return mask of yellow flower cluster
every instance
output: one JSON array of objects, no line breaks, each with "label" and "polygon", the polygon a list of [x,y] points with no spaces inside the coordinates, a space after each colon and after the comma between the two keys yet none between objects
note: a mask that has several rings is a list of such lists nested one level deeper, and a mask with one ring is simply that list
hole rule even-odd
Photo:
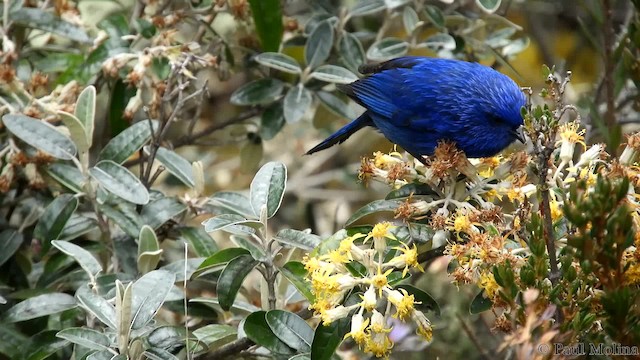
[{"label": "yellow flower cluster", "polygon": [[[394,226],[387,222],[377,223],[368,234],[359,233],[341,240],[337,248],[323,254],[306,256],[303,260],[315,299],[310,307],[322,320],[325,325],[346,317],[351,316],[351,331],[344,337],[353,339],[363,351],[379,357],[387,357],[394,344],[389,336],[392,328],[389,324],[389,318],[393,317],[401,321],[413,321],[417,328],[416,333],[429,342],[433,336],[431,324],[424,314],[414,306],[420,303],[415,300],[414,295],[401,288],[395,289],[390,285],[390,275],[395,271],[401,271],[403,279],[411,268],[423,271],[417,260],[417,249],[397,239],[392,232]],[[360,301],[352,305],[343,305],[346,296],[359,288],[366,289],[360,297]],[[364,270],[355,275],[348,269],[357,262]],[[385,301],[388,305],[383,309],[379,309]],[[389,254],[395,255],[388,260]]]}]

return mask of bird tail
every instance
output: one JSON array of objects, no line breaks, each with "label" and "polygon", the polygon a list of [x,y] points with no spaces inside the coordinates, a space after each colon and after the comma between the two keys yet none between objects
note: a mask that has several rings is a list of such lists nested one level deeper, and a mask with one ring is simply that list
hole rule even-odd
[{"label": "bird tail", "polygon": [[337,131],[322,142],[311,149],[305,154],[309,155],[319,151],[326,149],[336,144],[342,143],[357,131],[367,126],[374,126],[372,119],[370,117],[368,112],[365,112],[359,117]]}]

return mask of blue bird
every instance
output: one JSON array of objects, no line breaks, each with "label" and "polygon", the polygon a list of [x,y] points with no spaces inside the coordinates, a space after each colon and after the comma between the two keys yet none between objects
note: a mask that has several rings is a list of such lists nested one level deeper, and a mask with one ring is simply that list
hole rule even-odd
[{"label": "blue bird", "polygon": [[376,128],[390,141],[400,146],[419,160],[424,161],[423,156],[432,155],[439,141],[446,140],[455,142],[456,147],[472,158],[493,156],[517,139],[525,143],[520,128],[523,123],[521,111],[526,102],[525,96],[517,84],[507,76],[481,64],[455,60],[408,56],[394,59],[378,64],[360,66],[359,71],[367,76],[347,85],[338,85],[339,89],[368,110],[306,153],[311,154],[343,142],[358,130],[368,126]]}]

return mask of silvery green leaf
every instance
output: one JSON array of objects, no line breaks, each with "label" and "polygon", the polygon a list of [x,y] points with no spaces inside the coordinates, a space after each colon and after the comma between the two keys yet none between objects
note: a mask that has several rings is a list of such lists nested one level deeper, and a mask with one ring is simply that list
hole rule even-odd
[{"label": "silvery green leaf", "polygon": [[93,230],[97,229],[98,225],[97,221],[93,218],[87,217],[74,213],[71,217],[66,223],[62,233],[60,234],[59,239],[68,241],[79,237]]},{"label": "silvery green leaf", "polygon": [[12,229],[5,229],[0,232],[0,265],[4,264],[8,260],[13,256],[15,252],[19,249],[23,242],[24,237],[23,234]]},{"label": "silvery green leaf", "polygon": [[352,71],[357,71],[360,65],[364,64],[365,60],[365,53],[362,45],[359,39],[354,35],[345,31],[343,31],[342,37],[339,43],[340,56],[342,61],[344,65]]},{"label": "silvery green leaf", "polygon": [[268,162],[260,168],[251,183],[250,188],[250,203],[255,215],[259,216],[263,207],[266,207],[267,213],[267,218],[271,218],[276,213],[279,208],[283,198],[286,185],[287,175],[287,170],[284,164],[277,162]]},{"label": "silvery green leaf", "polygon": [[142,120],[130,126],[110,140],[100,153],[98,159],[101,160],[111,160],[119,164],[123,163],[132,155],[143,147],[152,137],[152,129],[155,133],[158,127],[158,121],[152,121],[149,124],[149,120]]},{"label": "silvery green leaf", "polygon": [[320,244],[321,240],[319,236],[302,231],[291,229],[282,229],[276,234],[275,239],[279,242],[283,244],[288,245],[305,250],[311,251]]},{"label": "silvery green leaf", "polygon": [[58,114],[62,121],[69,131],[71,138],[74,142],[80,152],[84,152],[89,149],[90,145],[87,139],[86,132],[82,124],[79,119],[72,114],[63,111],[59,111]]},{"label": "silvery green leaf", "polygon": [[76,193],[79,193],[83,191],[83,186],[86,179],[77,167],[63,163],[58,162],[50,164],[45,171],[52,177],[66,187]]},{"label": "silvery green leaf", "polygon": [[2,119],[4,124],[9,131],[26,143],[34,147],[47,153],[56,158],[66,160],[70,160],[76,155],[77,151],[75,144],[69,138],[58,131],[51,125],[46,122],[20,114],[6,114]]},{"label": "silvery green leaf", "polygon": [[494,12],[497,11],[501,4],[501,0],[476,0],[476,4],[484,11],[489,14]]},{"label": "silvery green leaf", "polygon": [[405,28],[406,33],[409,35],[413,33],[417,26],[419,21],[420,21],[418,15],[414,9],[410,6],[408,6],[404,8],[403,13],[403,24]]},{"label": "silvery green leaf", "polygon": [[248,197],[242,194],[234,192],[217,192],[209,199],[212,204],[220,206],[232,212],[243,216],[243,217],[251,219],[254,215],[253,210],[251,207],[250,201]]},{"label": "silvery green leaf", "polygon": [[502,48],[501,52],[503,56],[508,57],[519,53],[526,49],[530,45],[530,41],[528,37],[524,37],[512,41],[508,44]]},{"label": "silvery green leaf", "polygon": [[38,221],[33,233],[34,238],[39,239],[42,245],[42,253],[45,254],[48,250],[50,245],[50,241],[58,239],[62,233],[65,226],[68,221],[77,208],[79,202],[77,198],[69,194],[61,194],[48,204]]},{"label": "silvery green leaf", "polygon": [[301,84],[299,84],[289,89],[284,99],[283,108],[283,116],[287,123],[296,123],[302,118],[312,103],[312,93]]},{"label": "silvery green leaf", "polygon": [[269,140],[275,137],[280,131],[283,127],[285,123],[284,112],[283,106],[284,106],[283,102],[276,102],[271,105],[262,113],[261,117],[261,121],[260,134],[261,138],[265,140]]},{"label": "silvery green leaf", "polygon": [[345,68],[334,65],[327,64],[319,67],[313,72],[309,76],[322,81],[343,84],[348,84],[354,81],[358,80],[358,77],[349,70]]},{"label": "silvery green leaf", "polygon": [[441,10],[438,8],[432,5],[426,5],[424,13],[433,25],[437,27],[442,29],[445,25],[445,21],[444,16]]},{"label": "silvery green leaf", "polygon": [[94,293],[92,289],[90,289],[88,283],[78,288],[75,295],[80,305],[92,314],[106,325],[112,329],[116,329],[115,321],[116,315],[114,306],[99,295]]},{"label": "silvery green leaf", "polygon": [[339,116],[349,119],[355,118],[357,115],[352,110],[349,106],[349,104],[345,102],[335,95],[329,92],[322,91],[318,91],[316,94],[322,103],[324,105],[332,112]]},{"label": "silvery green leaf", "polygon": [[210,218],[202,222],[202,226],[203,225],[206,232],[211,232],[225,229],[229,227],[245,224],[247,224],[250,226],[259,226],[262,224],[255,220],[249,220],[239,215],[231,214],[222,214],[217,216]]},{"label": "silvery green leaf", "polygon": [[348,17],[359,16],[367,15],[377,13],[387,9],[387,6],[384,0],[360,0],[356,5],[351,8],[348,14]]},{"label": "silvery green leaf", "polygon": [[156,229],[160,227],[168,221],[187,210],[187,206],[173,197],[162,197],[150,202],[142,208],[141,215],[144,223],[151,226],[152,228]]},{"label": "silvery green leaf", "polygon": [[334,39],[334,31],[330,22],[326,20],[318,24],[318,25],[309,36],[304,51],[304,56],[307,66],[312,69],[326,61],[330,54]]},{"label": "silvery green leaf", "polygon": [[373,61],[383,61],[402,56],[406,54],[409,48],[409,44],[407,42],[397,38],[385,38],[371,45],[367,52],[367,58]]},{"label": "silvery green leaf", "polygon": [[391,9],[395,9],[408,3],[412,1],[410,0],[385,0],[385,5],[386,3],[387,8]]},{"label": "silvery green leaf", "polygon": [[60,331],[55,335],[58,337],[67,340],[71,342],[93,350],[107,350],[110,345],[109,337],[101,332],[87,328],[66,328]]},{"label": "silvery green leaf", "polygon": [[52,13],[38,8],[26,8],[26,7],[10,12],[9,17],[14,24],[37,29],[57,34],[75,41],[90,44],[92,40],[83,29],[69,22],[63,20]]},{"label": "silvery green leaf", "polygon": [[131,329],[140,329],[151,321],[164,302],[175,281],[175,275],[167,271],[161,270],[154,270],[144,275],[133,284],[132,289],[132,312],[133,318],[131,324]]},{"label": "silvery green leaf", "polygon": [[88,251],[81,247],[70,242],[66,241],[52,240],[52,245],[57,248],[62,252],[76,260],[89,276],[93,280],[99,273],[103,271],[102,267],[95,257]]},{"label": "silvery green leaf", "polygon": [[139,273],[145,274],[155,269],[159,263],[162,252],[163,252],[159,245],[157,237],[153,229],[149,225],[144,225],[141,230],[138,239],[138,248],[137,265]]},{"label": "silvery green leaf", "polygon": [[[175,152],[163,147],[158,147],[156,154],[156,158],[169,172],[186,185],[193,188],[195,186],[195,182],[191,163]],[[148,145],[144,150],[146,154],[149,154]]]},{"label": "silvery green leaf", "polygon": [[80,122],[85,130],[86,138],[89,148],[92,144],[94,129],[95,118],[96,98],[96,90],[94,86],[90,85],[83,90],[79,96],[76,104],[75,113],[74,111],[75,116]]},{"label": "silvery green leaf", "polygon": [[496,48],[504,46],[510,43],[512,40],[508,39],[516,33],[517,29],[513,27],[506,27],[493,32],[489,35],[485,41],[485,44],[493,48]]},{"label": "silvery green leaf", "polygon": [[285,54],[279,53],[270,52],[266,52],[258,55],[254,58],[256,62],[260,63],[260,64],[274,69],[293,74],[300,74],[302,70],[299,65],[295,59]]},{"label": "silvery green leaf", "polygon": [[29,298],[15,305],[4,312],[2,321],[10,323],[29,320],[57,313],[74,308],[77,306],[76,302],[73,296],[63,293],[49,293]]},{"label": "silvery green leaf", "polygon": [[456,44],[455,40],[451,35],[444,33],[438,33],[431,36],[424,41],[423,45],[430,49],[435,51],[442,50],[453,50],[456,48]]},{"label": "silvery green leaf", "polygon": [[267,104],[271,103],[279,97],[284,87],[281,81],[273,78],[264,78],[250,82],[244,85],[232,93],[230,100],[232,104],[245,106]]},{"label": "silvery green leaf", "polygon": [[143,222],[139,214],[127,203],[122,202],[116,206],[112,206],[104,204],[99,207],[101,212],[116,224],[126,234],[133,238],[137,238],[141,228],[143,226]]},{"label": "silvery green leaf", "polygon": [[110,160],[104,160],[99,162],[96,166],[89,169],[90,174],[100,185],[113,194],[125,200],[135,204],[143,205],[149,203],[149,194],[146,188],[138,178],[126,168]]}]

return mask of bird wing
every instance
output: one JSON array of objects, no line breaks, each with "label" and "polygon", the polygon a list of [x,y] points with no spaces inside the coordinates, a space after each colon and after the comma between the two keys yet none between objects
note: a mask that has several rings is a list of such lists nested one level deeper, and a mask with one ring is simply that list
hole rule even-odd
[{"label": "bird wing", "polygon": [[[418,131],[434,131],[439,127],[435,120],[437,109],[430,108],[434,99],[438,96],[436,87],[430,84],[439,77],[435,71],[429,69],[428,63],[434,59],[419,57],[402,57],[378,64],[361,66],[359,70],[363,73],[371,75],[347,85],[340,85],[339,89],[345,93],[355,101],[369,110],[374,118],[390,122],[397,126],[409,126]],[[420,68],[414,70],[415,66]]]}]

